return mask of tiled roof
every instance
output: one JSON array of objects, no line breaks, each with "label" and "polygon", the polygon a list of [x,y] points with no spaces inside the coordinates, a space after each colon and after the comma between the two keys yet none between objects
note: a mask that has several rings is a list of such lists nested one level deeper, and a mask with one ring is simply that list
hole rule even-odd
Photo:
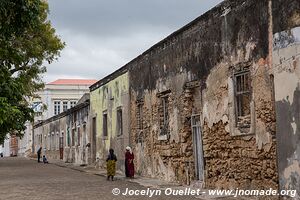
[{"label": "tiled roof", "polygon": [[58,79],[54,81],[47,84],[48,85],[91,85],[97,82],[97,80],[87,79]]}]

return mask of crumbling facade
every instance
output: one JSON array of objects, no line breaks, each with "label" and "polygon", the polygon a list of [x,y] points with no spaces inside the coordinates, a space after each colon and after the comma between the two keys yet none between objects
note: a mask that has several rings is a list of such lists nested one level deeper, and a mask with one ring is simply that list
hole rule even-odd
[{"label": "crumbling facade", "polygon": [[57,115],[53,117],[34,125],[35,149],[38,150],[41,146],[42,148],[42,155],[46,155],[47,158],[54,159],[63,159],[62,155],[61,157],[62,144],[59,144],[64,141],[62,139],[66,129],[66,117],[65,113],[61,113],[60,115]]},{"label": "crumbling facade", "polygon": [[75,163],[80,165],[84,165],[91,164],[92,160],[91,159],[91,149],[90,122],[89,116],[90,109],[89,94],[85,94],[88,96],[84,102],[80,103],[74,107],[74,109],[71,108],[69,113],[66,116],[66,143],[64,146],[64,161],[66,162]]},{"label": "crumbling facade", "polygon": [[[276,113],[277,126],[276,127],[278,157],[278,168],[280,189],[292,189],[297,190],[297,195],[296,199],[300,199],[300,126],[300,1],[286,1],[278,0],[273,3],[273,16],[274,20],[273,31],[273,73],[275,89]],[[284,5],[290,5],[289,9]],[[282,20],[282,16],[284,16],[284,20]]]},{"label": "crumbling facade", "polygon": [[99,167],[106,167],[106,159],[110,148],[113,148],[118,159],[117,165],[117,169],[124,171],[124,160],[125,148],[129,143],[130,122],[129,101],[129,76],[127,70],[121,68],[121,69],[103,79],[91,86],[91,114],[92,134],[94,134],[96,146],[95,151],[97,163]]},{"label": "crumbling facade", "polygon": [[[271,0],[259,1],[252,0],[248,1],[240,0],[236,1],[225,1],[155,45],[120,69],[90,88],[93,95],[92,105],[97,137],[96,147],[98,156],[102,161],[109,147],[117,147],[109,138],[116,140],[115,131],[109,127],[116,127],[113,115],[109,116],[106,111],[115,110],[115,100],[109,87],[103,87],[108,83],[113,84],[114,80],[123,77],[125,72],[129,78],[130,117],[122,123],[130,123],[129,138],[130,145],[134,147],[136,172],[141,175],[159,178],[170,181],[177,181],[184,184],[189,184],[194,180],[200,180],[207,188],[278,188],[278,183],[275,105],[276,88],[274,84],[273,41],[273,28],[281,25],[282,21],[272,15],[279,6],[282,12],[286,10],[290,12],[297,11],[298,1],[291,1],[292,8],[283,5],[273,5]],[[297,22],[297,16],[293,15],[293,19]],[[103,93],[106,89],[108,97]],[[123,149],[125,145],[117,145]],[[255,12],[257,17],[252,17]]]},{"label": "crumbling facade", "polygon": [[[132,140],[135,147],[137,172],[146,176],[159,177],[163,179],[188,184],[193,180],[201,180],[207,188],[277,188],[277,174],[275,128],[275,113],[272,92],[272,81],[269,75],[270,62],[269,41],[270,12],[269,1],[241,1],[225,1],[157,44],[129,64],[130,74]],[[257,17],[253,17],[254,11]]]},{"label": "crumbling facade", "polygon": [[70,109],[55,116],[34,125],[35,149],[39,149],[40,146],[43,149],[42,154],[51,159],[60,159],[66,162],[74,163],[78,165],[84,165],[91,164],[91,158],[90,141],[91,136],[89,135],[90,131],[89,118],[89,94],[85,94],[81,99],[77,105]]},{"label": "crumbling facade", "polygon": [[[74,107],[77,102],[85,93],[89,92],[89,86],[96,82],[96,80],[78,79],[58,79],[58,80],[45,84],[45,88],[35,94],[40,97],[31,99],[30,103],[35,115],[33,124],[50,118],[63,112],[72,107]],[[18,154],[25,157],[30,156],[38,150],[34,148],[35,139],[33,134],[32,136],[33,129],[33,125],[30,121],[25,123],[26,129],[22,138],[19,138],[19,145]]]}]

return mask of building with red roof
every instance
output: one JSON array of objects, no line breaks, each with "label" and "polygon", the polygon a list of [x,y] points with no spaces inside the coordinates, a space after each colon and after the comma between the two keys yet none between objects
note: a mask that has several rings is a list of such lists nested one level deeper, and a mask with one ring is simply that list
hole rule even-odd
[{"label": "building with red roof", "polygon": [[[36,112],[40,112],[41,114],[38,120],[43,120],[49,118],[62,112],[70,108],[75,106],[77,102],[85,93],[89,93],[89,87],[93,84],[97,82],[97,80],[89,79],[57,79],[57,80],[47,83],[43,91],[37,92],[41,99],[35,99],[33,102],[37,109]],[[46,106],[47,110],[42,110],[40,109]],[[41,104],[45,106],[36,106]]]},{"label": "building with red roof", "polygon": [[[42,91],[36,93],[39,97],[32,100],[32,106],[36,114],[34,121],[36,123],[42,120],[45,120],[61,113],[75,106],[84,94],[89,93],[89,87],[93,84],[97,82],[97,80],[89,79],[57,79],[57,80],[47,83]],[[26,124],[27,127],[24,137],[20,140],[18,152],[14,152],[14,154],[23,155],[32,152],[32,145],[35,139],[32,136],[32,126],[31,122]]]},{"label": "building with red roof", "polygon": [[97,82],[97,80],[89,79],[58,79],[56,80],[51,82],[46,85],[87,85],[89,86]]}]

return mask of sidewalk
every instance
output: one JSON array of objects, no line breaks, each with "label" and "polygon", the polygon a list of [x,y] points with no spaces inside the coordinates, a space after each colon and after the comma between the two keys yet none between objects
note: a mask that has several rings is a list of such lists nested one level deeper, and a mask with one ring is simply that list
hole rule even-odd
[{"label": "sidewalk", "polygon": [[[149,178],[136,175],[134,179],[129,179],[125,177],[125,174],[120,171],[116,172],[115,180],[125,180],[131,182],[137,183],[145,187],[154,188],[160,189],[170,187],[179,187],[180,185],[181,184],[166,182],[168,181],[164,181],[157,179]],[[67,163],[61,160],[49,159],[48,158],[49,164],[53,164],[57,166],[67,168],[81,172],[84,172],[89,174],[101,176],[106,177],[106,173],[107,173],[105,169],[100,169],[96,168],[93,166],[84,166],[74,165],[74,163]],[[37,160],[37,158],[27,157],[32,160]]]},{"label": "sidewalk", "polygon": [[[134,179],[129,179],[125,177],[125,174],[120,171],[116,172],[115,180],[125,180],[131,182],[137,183],[142,186],[150,188],[161,189],[171,187],[179,187],[182,185],[175,183],[171,183],[166,181],[162,181],[162,180],[144,177],[136,175]],[[60,167],[63,167],[78,171],[83,172],[90,174],[106,177],[106,170],[104,169],[100,169],[96,168],[93,166],[81,166],[75,165],[72,163],[65,163],[64,161],[60,160],[56,160],[48,159],[49,163],[52,164],[56,165]]]},{"label": "sidewalk", "polygon": [[[49,164],[53,164],[59,166],[59,167],[63,167],[78,171],[83,172],[90,174],[106,177],[106,170],[104,169],[97,169],[93,166],[81,166],[75,165],[72,163],[65,163],[65,162],[61,160],[57,160],[49,159]],[[117,170],[115,178],[117,180],[125,179],[121,172],[118,172]]]}]

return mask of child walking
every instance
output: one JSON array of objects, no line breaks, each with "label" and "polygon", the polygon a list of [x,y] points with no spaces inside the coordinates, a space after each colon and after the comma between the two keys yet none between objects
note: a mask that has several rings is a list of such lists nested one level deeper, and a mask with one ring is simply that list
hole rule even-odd
[{"label": "child walking", "polygon": [[110,176],[112,181],[114,180],[114,178],[116,171],[116,164],[117,158],[115,154],[114,155],[114,151],[115,150],[111,149],[109,150],[109,154],[106,160],[107,164],[107,180],[110,180]]}]

